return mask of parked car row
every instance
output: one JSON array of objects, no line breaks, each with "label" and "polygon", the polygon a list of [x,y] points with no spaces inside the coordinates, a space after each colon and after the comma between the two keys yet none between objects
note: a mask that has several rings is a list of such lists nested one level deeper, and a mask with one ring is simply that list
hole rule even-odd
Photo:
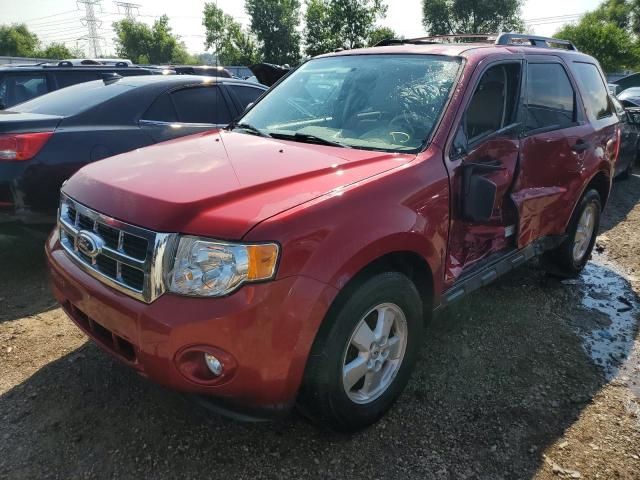
[{"label": "parked car row", "polygon": [[[175,74],[182,75],[198,75],[210,77],[239,78],[224,67],[219,66],[167,65],[134,65],[131,61],[124,59],[73,59],[57,62],[26,65],[0,65],[0,110],[4,109],[56,90],[80,83],[107,78],[116,74],[120,76],[165,75]],[[270,86],[287,73],[290,68],[269,64],[256,64],[246,68],[254,77],[252,82]],[[241,72],[240,67],[234,67],[234,71]]]},{"label": "parked car row", "polygon": [[61,184],[81,167],[95,161],[145,146],[191,134],[225,126],[238,116],[268,88],[262,85],[230,78],[183,75],[147,75],[123,77],[118,76],[77,84],[22,103],[0,113],[0,222],[54,223]]},{"label": "parked car row", "polygon": [[[589,260],[616,170],[628,172],[628,164],[615,165],[619,152],[626,160],[637,153],[637,117],[611,100],[599,63],[565,40],[503,33],[494,42],[436,37],[394,40],[373,48],[337,52],[310,59],[269,90],[225,78],[133,77],[90,82],[26,102],[1,116],[0,128],[17,129],[0,137],[0,177],[9,179],[9,198],[24,210],[34,210],[47,182],[56,183],[86,162],[62,187],[56,226],[46,245],[54,294],[71,319],[103,349],[150,380],[194,395],[228,413],[243,416],[279,416],[294,407],[321,425],[341,431],[359,430],[378,420],[393,404],[407,384],[420,349],[425,319],[537,255],[552,274],[574,278]],[[249,103],[254,104],[225,129],[211,128],[229,121]]]}]

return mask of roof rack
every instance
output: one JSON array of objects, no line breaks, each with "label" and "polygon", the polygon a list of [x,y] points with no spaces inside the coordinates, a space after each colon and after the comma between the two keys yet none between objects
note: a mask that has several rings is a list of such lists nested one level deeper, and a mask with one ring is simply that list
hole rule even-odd
[{"label": "roof rack", "polygon": [[545,48],[560,48],[568,50],[577,51],[577,49],[571,41],[549,37],[545,37],[525,34],[508,33],[504,33],[499,35],[495,42],[496,45],[526,45]]},{"label": "roof rack", "polygon": [[573,43],[569,41],[555,38],[513,33],[504,33],[500,34],[461,34],[429,36],[406,39],[385,39],[377,43],[375,46],[387,46],[409,44],[432,44],[455,43],[466,43],[479,42],[500,45],[531,46],[546,48],[560,48],[568,50],[577,51],[577,49]]}]

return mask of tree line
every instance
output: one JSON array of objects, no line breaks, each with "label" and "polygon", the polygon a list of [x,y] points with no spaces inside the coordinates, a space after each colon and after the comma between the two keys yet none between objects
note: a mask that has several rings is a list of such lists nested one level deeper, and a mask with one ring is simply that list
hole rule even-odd
[{"label": "tree line", "polygon": [[[302,59],[342,48],[356,48],[374,45],[384,39],[398,37],[391,28],[382,26],[388,12],[385,0],[245,0],[245,10],[250,20],[246,28],[211,1],[204,4],[202,22],[205,29],[204,48],[213,52],[195,56],[189,53],[180,38],[173,33],[165,14],[150,25],[133,20],[125,19],[114,23],[116,54],[138,63],[164,64],[169,63],[210,63],[213,59],[223,65],[246,65],[263,61],[279,64],[297,65]],[[640,0],[605,0],[597,9],[582,16],[578,23],[565,25],[555,36],[573,41],[579,49],[596,57],[607,72],[640,67]],[[524,0],[493,0],[486,2],[463,0],[422,0],[422,22],[427,35],[472,34],[488,34],[505,31],[524,33],[527,29],[521,15]],[[0,26],[0,55],[26,56],[52,58],[82,57],[84,52],[69,50],[65,45],[54,43],[42,48],[37,37],[23,25]]]}]

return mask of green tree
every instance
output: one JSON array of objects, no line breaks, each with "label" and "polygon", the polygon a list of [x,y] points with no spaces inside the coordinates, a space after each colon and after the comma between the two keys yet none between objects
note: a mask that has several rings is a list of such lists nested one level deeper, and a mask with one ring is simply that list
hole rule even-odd
[{"label": "green tree", "polygon": [[115,43],[118,56],[129,58],[135,63],[150,63],[154,64],[171,63],[184,63],[188,61],[189,55],[184,44],[177,36],[172,33],[168,17],[164,14],[150,27],[142,22],[126,19],[114,23],[113,27],[116,33]]},{"label": "green tree", "polygon": [[203,15],[203,25],[206,31],[205,48],[213,48],[219,62],[224,65],[249,65],[261,61],[261,56],[258,45],[250,33],[244,31],[240,24],[213,3],[205,3]]},{"label": "green tree", "polygon": [[556,37],[572,41],[578,49],[596,58],[600,63],[603,69],[608,72],[614,72],[629,68],[637,67],[640,61],[637,42],[629,31],[622,29],[614,22],[596,21],[592,15],[586,15],[578,24],[565,26],[555,34]]},{"label": "green tree", "polygon": [[332,36],[330,20],[329,5],[329,0],[307,0],[306,5],[307,6],[304,20],[305,24],[304,34],[305,40],[305,53],[309,56],[314,56],[329,52],[337,48],[337,44],[336,39]]},{"label": "green tree", "polygon": [[305,32],[306,54],[315,55],[339,48],[359,48],[368,44],[371,33],[375,28],[375,20],[385,17],[387,8],[383,0],[308,0],[305,18]]},{"label": "green tree", "polygon": [[10,56],[33,57],[38,47],[39,43],[37,36],[29,31],[25,24],[15,24],[13,25],[4,25],[0,26],[0,55]]},{"label": "green tree", "polygon": [[388,27],[381,26],[383,27],[377,27],[370,31],[367,43],[368,46],[374,46],[382,40],[398,38],[394,30]]},{"label": "green tree", "polygon": [[384,18],[386,14],[387,8],[382,0],[330,0],[330,19],[332,27],[332,33],[336,38],[339,46],[344,46],[348,48],[357,48],[365,46],[368,38],[371,32],[375,27],[375,22],[377,18]]},{"label": "green tree", "polygon": [[62,43],[55,42],[50,44],[42,50],[37,51],[35,56],[40,58],[55,59],[59,60],[69,58],[74,58],[69,48]]},{"label": "green tree", "polygon": [[520,12],[523,0],[491,0],[482,2],[474,0],[423,0],[423,24],[429,35],[468,34],[483,34],[498,33],[503,31],[520,32],[525,28],[520,16]]},{"label": "green tree", "polygon": [[251,30],[261,44],[261,53],[266,62],[281,64],[297,64],[300,59],[300,35],[296,29],[299,22],[300,0],[245,0],[245,9],[251,20]]}]

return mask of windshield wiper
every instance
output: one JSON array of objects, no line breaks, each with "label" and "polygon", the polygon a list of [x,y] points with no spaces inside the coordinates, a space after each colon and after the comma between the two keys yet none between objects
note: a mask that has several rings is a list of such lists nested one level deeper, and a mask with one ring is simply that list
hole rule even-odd
[{"label": "windshield wiper", "polygon": [[281,139],[297,141],[305,143],[319,144],[324,145],[334,146],[344,148],[353,148],[346,144],[335,141],[329,140],[312,134],[300,133],[291,134],[279,133],[272,133],[270,137]]},{"label": "windshield wiper", "polygon": [[242,129],[253,133],[259,136],[266,137],[272,137],[267,133],[250,124],[241,122],[239,123],[233,123],[227,127],[229,131],[238,128]]}]

